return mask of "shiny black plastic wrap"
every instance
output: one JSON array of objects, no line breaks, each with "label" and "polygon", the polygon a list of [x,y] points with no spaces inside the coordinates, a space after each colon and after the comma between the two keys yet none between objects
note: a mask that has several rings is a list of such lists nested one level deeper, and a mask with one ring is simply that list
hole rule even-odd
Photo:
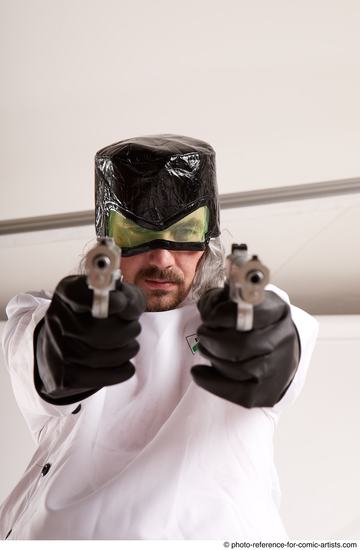
[{"label": "shiny black plastic wrap", "polygon": [[205,142],[194,138],[170,134],[161,134],[127,139],[108,146],[97,152],[95,160],[96,233],[98,237],[107,236],[110,211],[117,211],[146,229],[158,231],[165,229],[186,215],[203,206],[207,206],[209,211],[209,223],[205,241],[220,234],[218,195],[216,179],[215,153],[212,147]]}]

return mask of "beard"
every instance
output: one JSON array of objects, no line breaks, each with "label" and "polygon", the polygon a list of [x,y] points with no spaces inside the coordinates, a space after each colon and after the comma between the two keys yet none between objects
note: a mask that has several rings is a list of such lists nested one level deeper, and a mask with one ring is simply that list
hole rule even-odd
[{"label": "beard", "polygon": [[[135,284],[141,288],[145,295],[147,303],[146,311],[151,312],[167,311],[168,310],[175,309],[185,298],[189,291],[190,287],[186,288],[183,274],[175,269],[173,268],[162,270],[156,266],[152,266],[139,271],[135,278]],[[161,281],[165,281],[173,284],[172,289],[152,289],[144,288],[141,282],[147,279],[155,279]]]}]

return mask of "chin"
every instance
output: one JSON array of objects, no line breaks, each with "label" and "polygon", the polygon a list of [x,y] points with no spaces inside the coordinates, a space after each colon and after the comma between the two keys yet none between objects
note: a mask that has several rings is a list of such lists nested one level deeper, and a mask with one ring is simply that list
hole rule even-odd
[{"label": "chin", "polygon": [[183,293],[170,294],[160,290],[154,292],[147,296],[147,306],[146,311],[151,312],[155,312],[166,311],[174,309],[184,300],[185,296]]}]

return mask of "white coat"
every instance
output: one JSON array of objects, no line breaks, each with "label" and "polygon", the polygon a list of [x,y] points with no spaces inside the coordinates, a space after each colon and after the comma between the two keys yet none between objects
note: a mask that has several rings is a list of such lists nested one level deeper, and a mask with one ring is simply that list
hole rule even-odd
[{"label": "white coat", "polygon": [[55,406],[44,402],[35,391],[33,381],[33,331],[49,305],[49,297],[40,293],[19,295],[9,303],[7,311],[9,319],[4,337],[4,349],[17,401],[38,444],[38,448],[21,480],[0,508],[0,537],[13,539],[165,539],[279,540],[287,538],[279,513],[279,487],[273,459],[273,433],[279,414],[287,404],[294,400],[302,387],[317,333],[317,321],[301,310],[292,306],[292,314],[301,338],[302,354],[298,371],[288,391],[275,407],[247,409],[211,394],[196,385],[191,378],[190,369],[193,364],[206,364],[205,360],[191,349],[200,319],[196,306],[190,303],[171,311],[143,314],[141,318],[140,351],[133,361],[137,373],[126,382],[102,389],[82,402],[80,411],[73,413],[79,405]]}]

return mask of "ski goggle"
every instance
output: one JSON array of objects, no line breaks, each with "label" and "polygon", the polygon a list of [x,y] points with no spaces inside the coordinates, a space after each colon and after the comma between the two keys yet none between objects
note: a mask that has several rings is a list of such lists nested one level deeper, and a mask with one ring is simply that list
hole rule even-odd
[{"label": "ski goggle", "polygon": [[122,254],[126,256],[140,253],[155,248],[162,248],[178,250],[202,250],[205,248],[209,214],[207,206],[204,206],[185,216],[165,229],[160,231],[151,230],[143,227],[116,211],[111,211],[109,217],[108,234],[122,250]]}]

